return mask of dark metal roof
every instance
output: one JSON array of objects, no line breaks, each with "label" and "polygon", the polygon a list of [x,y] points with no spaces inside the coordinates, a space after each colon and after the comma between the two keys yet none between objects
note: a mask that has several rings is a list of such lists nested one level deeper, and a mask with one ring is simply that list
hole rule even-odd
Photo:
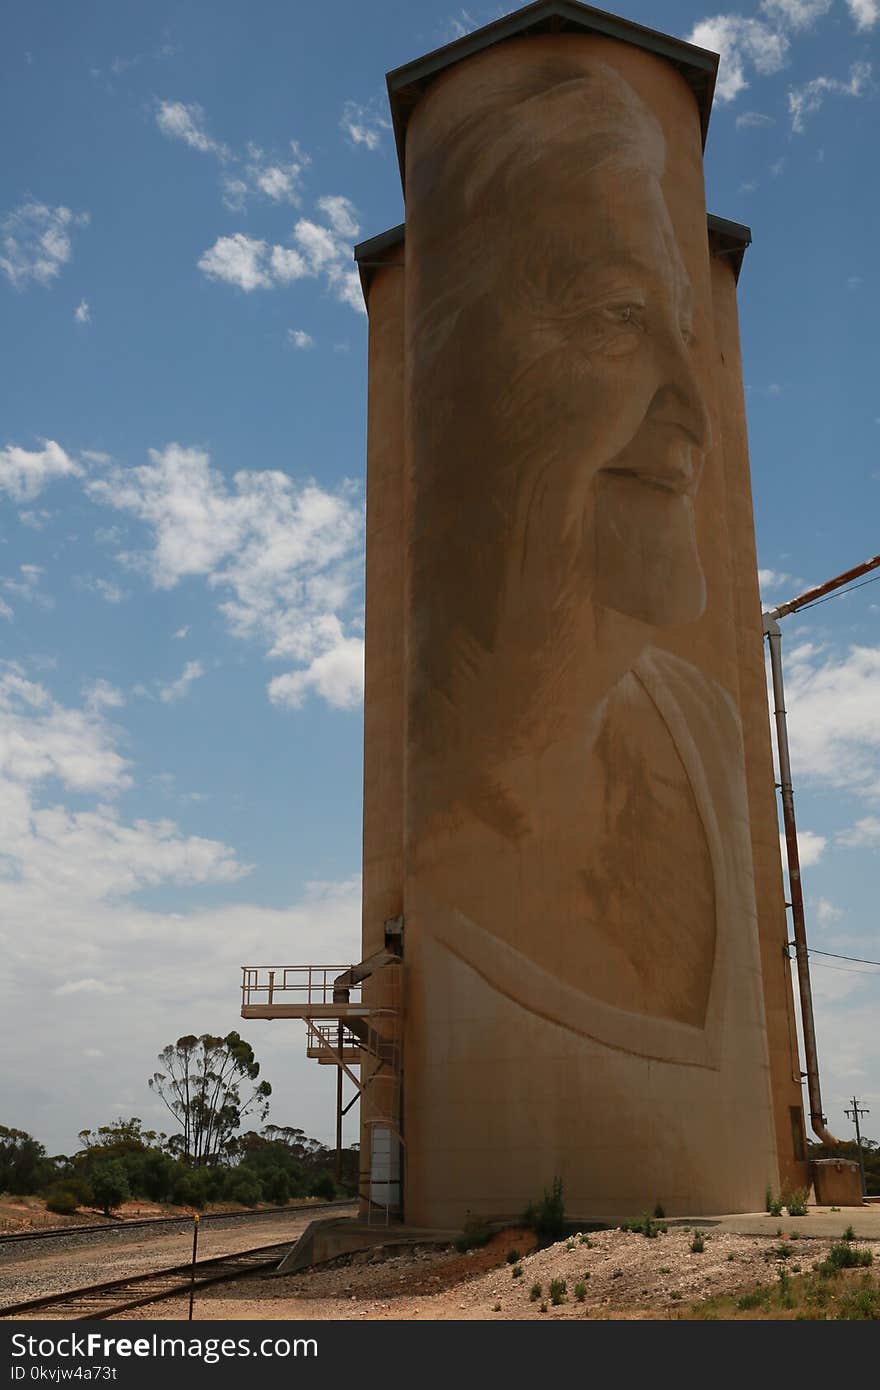
[{"label": "dark metal roof", "polygon": [[751,231],[749,227],[709,214],[707,218],[710,252],[714,256],[729,256],[733,265],[735,278],[738,280],[745,252],[752,240]]},{"label": "dark metal roof", "polygon": [[[390,265],[402,267],[405,238],[405,222],[356,245],[354,249],[354,258],[358,265],[365,302],[368,298],[371,280],[376,269]],[[714,256],[730,256],[734,266],[735,276],[738,280],[746,248],[752,243],[751,230],[746,226],[708,214],[707,219],[710,253]]]},{"label": "dark metal roof", "polygon": [[401,224],[354,246],[354,260],[357,262],[365,303],[368,299],[369,287],[375,270],[390,264],[403,266],[402,250],[405,238],[405,224]]},{"label": "dark metal roof", "polygon": [[573,0],[539,0],[416,60],[389,72],[386,77],[402,182],[405,187],[405,135],[410,114],[427,87],[446,69],[498,43],[534,34],[568,32],[598,34],[632,44],[664,57],[677,68],[693,90],[699,110],[703,142],[705,144],[719,58],[717,54]]}]

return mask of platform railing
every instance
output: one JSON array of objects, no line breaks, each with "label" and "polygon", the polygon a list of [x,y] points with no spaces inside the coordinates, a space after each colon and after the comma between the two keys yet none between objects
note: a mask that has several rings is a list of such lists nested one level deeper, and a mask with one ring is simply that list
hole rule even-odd
[{"label": "platform railing", "polygon": [[[334,1003],[334,981],[342,974],[354,968],[349,964],[338,965],[274,966],[242,966],[242,1007],[280,1003],[313,1004],[322,1005]],[[356,984],[348,987],[348,1002],[355,1004],[361,1001],[361,985]]]}]

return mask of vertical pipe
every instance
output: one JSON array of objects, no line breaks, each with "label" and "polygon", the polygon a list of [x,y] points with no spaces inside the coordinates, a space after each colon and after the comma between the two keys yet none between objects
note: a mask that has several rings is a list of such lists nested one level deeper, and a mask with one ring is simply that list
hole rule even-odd
[{"label": "vertical pipe", "polygon": [[341,1181],[342,1173],[342,1123],[343,1111],[342,1107],[343,1093],[343,1069],[341,1063],[343,1052],[343,1025],[340,1021],[337,1032],[337,1046],[340,1062],[337,1068],[336,1128],[336,1181],[338,1185]]},{"label": "vertical pipe", "polygon": [[769,642],[784,829],[789,875],[789,884],[799,989],[811,1126],[814,1132],[824,1144],[835,1145],[839,1141],[828,1131],[822,1108],[805,923],[805,918],[798,849],[782,670],[780,629],[775,619],[765,613],[764,630]]}]

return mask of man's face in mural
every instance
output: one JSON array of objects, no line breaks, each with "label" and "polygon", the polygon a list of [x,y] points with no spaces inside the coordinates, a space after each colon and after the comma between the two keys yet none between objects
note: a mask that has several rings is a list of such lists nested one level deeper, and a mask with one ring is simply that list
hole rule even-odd
[{"label": "man's face in mural", "polygon": [[568,160],[540,203],[524,206],[519,226],[511,228],[505,277],[521,338],[511,379],[508,410],[509,436],[515,447],[517,399],[530,418],[522,420],[523,435],[534,439],[535,421],[544,422],[557,487],[565,491],[565,528],[581,534],[577,561],[597,603],[656,626],[692,621],[702,613],[706,588],[696,547],[693,509],[710,428],[694,366],[696,344],[691,289],[658,179],[646,171],[606,167],[581,176]]}]

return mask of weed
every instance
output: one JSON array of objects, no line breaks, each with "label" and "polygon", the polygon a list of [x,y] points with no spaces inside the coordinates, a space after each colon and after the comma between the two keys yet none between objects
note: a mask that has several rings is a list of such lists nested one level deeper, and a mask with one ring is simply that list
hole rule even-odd
[{"label": "weed", "polygon": [[529,1297],[532,1302],[536,1301],[541,1297],[542,1291],[542,1283],[536,1282],[531,1287]]},{"label": "weed", "polygon": [[523,1274],[523,1269],[521,1264],[517,1264],[512,1267],[512,1277],[515,1279],[521,1278]]},{"label": "weed", "polygon": [[481,1218],[467,1215],[462,1232],[454,1242],[456,1250],[463,1254],[472,1249],[483,1246],[488,1243],[492,1233],[487,1223]]},{"label": "weed", "polygon": [[819,1267],[820,1274],[836,1273],[839,1269],[871,1266],[873,1262],[873,1254],[871,1250],[857,1248],[849,1241],[835,1243],[831,1248],[825,1261]]},{"label": "weed", "polygon": [[848,1242],[854,1241],[856,1239],[853,1226],[851,1224],[843,1231],[842,1240]]},{"label": "weed", "polygon": [[586,1284],[583,1282],[577,1282],[574,1287],[574,1295],[576,1300],[581,1303],[585,1302],[586,1292]]},{"label": "weed", "polygon": [[741,1296],[737,1301],[737,1308],[742,1311],[746,1311],[760,1307],[764,1307],[769,1303],[770,1295],[770,1290],[763,1286],[759,1287]]},{"label": "weed", "polygon": [[782,1214],[783,1204],[781,1197],[774,1196],[772,1189],[768,1184],[766,1191],[765,1204],[766,1212],[773,1216],[778,1216]]},{"label": "weed", "polygon": [[658,1272],[663,1275],[671,1273],[671,1267],[664,1266],[660,1268]]},{"label": "weed", "polygon": [[550,1190],[545,1189],[542,1199],[539,1203],[530,1203],[524,1215],[524,1220],[535,1232],[544,1245],[558,1241],[564,1233],[565,1217],[562,1179],[556,1175],[553,1179]]},{"label": "weed", "polygon": [[506,1255],[506,1262],[511,1265],[517,1264],[521,1258],[521,1252],[516,1248],[511,1248]]},{"label": "weed", "polygon": [[809,1193],[808,1187],[782,1193],[780,1200],[790,1217],[806,1216],[807,1212],[807,1200]]},{"label": "weed", "polygon": [[788,1259],[793,1252],[793,1246],[784,1242],[773,1248],[771,1253],[781,1260]]},{"label": "weed", "polygon": [[655,1206],[653,1214],[654,1217],[662,1220],[666,1216],[665,1210],[661,1202],[658,1201]]},{"label": "weed", "polygon": [[641,1217],[624,1225],[622,1229],[641,1234],[649,1239],[656,1238],[658,1234],[665,1231],[666,1227],[658,1223],[649,1213],[643,1213]]},{"label": "weed", "polygon": [[567,1284],[565,1280],[559,1278],[551,1280],[549,1287],[550,1298],[553,1306],[560,1306],[565,1300],[565,1295],[567,1291]]},{"label": "weed", "polygon": [[670,1292],[669,1296],[672,1301],[678,1301],[682,1298],[682,1294],[678,1291],[675,1290]]},{"label": "weed", "polygon": [[702,1232],[696,1232],[694,1235],[690,1245],[691,1252],[697,1254],[702,1254],[705,1250],[705,1239]]},{"label": "weed", "polygon": [[545,1313],[548,1311],[546,1302],[542,1301],[540,1308],[541,1313]]},{"label": "weed", "polygon": [[501,1302],[496,1302],[493,1306],[493,1312],[501,1312]]},{"label": "weed", "polygon": [[727,1258],[727,1262],[735,1262],[736,1256],[732,1253],[728,1253]]},{"label": "weed", "polygon": [[880,1288],[866,1275],[858,1290],[842,1297],[838,1305],[837,1320],[880,1320]]},{"label": "weed", "polygon": [[566,1243],[565,1248],[567,1252],[572,1252],[575,1248],[575,1240],[568,1240]]}]

